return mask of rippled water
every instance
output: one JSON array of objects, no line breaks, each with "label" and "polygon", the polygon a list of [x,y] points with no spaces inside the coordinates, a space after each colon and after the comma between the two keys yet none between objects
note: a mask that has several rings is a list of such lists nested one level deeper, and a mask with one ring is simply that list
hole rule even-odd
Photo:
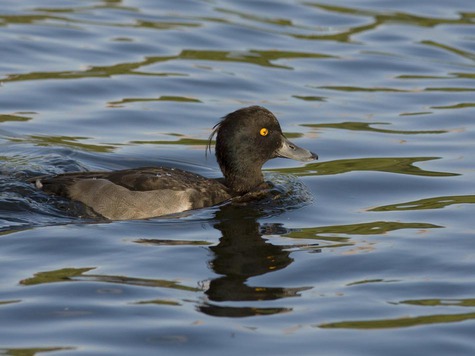
[{"label": "rippled water", "polygon": [[[475,3],[469,0],[437,1],[180,1],[101,0],[61,1],[3,0],[0,11],[0,271],[0,353],[9,355],[58,354],[172,354],[426,355],[473,355],[475,351],[475,230],[473,221],[475,197]],[[25,181],[34,175],[81,170],[104,170],[153,165],[176,166],[211,177],[221,175],[212,156],[205,159],[204,150],[211,128],[223,115],[238,108],[255,104],[267,107],[279,117],[287,137],[319,154],[320,162],[306,164],[279,159],[267,163],[267,177],[281,187],[280,199],[242,206],[225,205],[158,219],[104,223],[85,218],[78,205],[40,193]]]}]

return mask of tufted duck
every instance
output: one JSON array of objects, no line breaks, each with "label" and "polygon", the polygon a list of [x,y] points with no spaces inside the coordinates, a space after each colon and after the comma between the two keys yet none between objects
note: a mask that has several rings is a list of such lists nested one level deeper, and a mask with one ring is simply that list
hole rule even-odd
[{"label": "tufted duck", "polygon": [[216,157],[225,179],[211,179],[189,172],[172,168],[157,167],[130,169],[108,172],[86,172],[68,173],[51,176],[46,176],[32,179],[36,186],[48,193],[57,195],[81,202],[105,218],[112,220],[143,219],[211,206],[236,197],[244,196],[260,190],[265,186],[264,178],[261,169],[264,163],[272,158],[281,157],[304,161],[311,161],[317,159],[317,155],[292,143],[285,138],[276,117],[267,109],[257,105],[237,110],[227,115],[215,127],[209,139],[208,150],[212,139],[216,134]]}]

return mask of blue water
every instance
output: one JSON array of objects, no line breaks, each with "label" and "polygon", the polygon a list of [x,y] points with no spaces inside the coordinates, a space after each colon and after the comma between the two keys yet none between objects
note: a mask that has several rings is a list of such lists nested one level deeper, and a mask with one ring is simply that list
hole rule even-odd
[{"label": "blue water", "polygon": [[[475,3],[469,0],[377,1],[143,1],[137,0],[31,1],[3,0],[0,13],[0,355],[105,355],[170,354],[243,355],[473,355],[475,351],[475,224]],[[265,165],[266,177],[277,185],[280,194],[266,201],[240,206],[226,205],[142,221],[102,222],[87,217],[80,205],[39,192],[25,180],[36,175],[75,171],[108,170],[154,165],[175,166],[211,177],[221,176],[213,156],[203,154],[212,127],[223,115],[247,105],[263,105],[275,113],[289,139],[321,156],[315,164],[276,159]]]}]

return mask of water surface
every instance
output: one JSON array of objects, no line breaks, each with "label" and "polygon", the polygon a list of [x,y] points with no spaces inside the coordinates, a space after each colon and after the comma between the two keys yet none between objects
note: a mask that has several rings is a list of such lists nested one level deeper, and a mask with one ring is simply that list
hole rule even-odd
[{"label": "water surface", "polygon": [[[9,354],[182,354],[417,355],[472,355],[475,351],[474,215],[475,191],[475,4],[470,0],[442,1],[204,1],[22,1],[6,0],[0,11],[0,286],[0,353]],[[212,177],[221,176],[213,156],[203,154],[212,127],[224,114],[247,105],[263,105],[275,113],[289,139],[319,154],[321,160],[306,164],[277,158],[266,165],[266,177],[275,183],[280,194],[259,203],[239,206],[226,205],[143,221],[102,222],[87,217],[79,205],[40,193],[25,180],[36,175],[75,171],[106,170],[155,165],[174,166]]]}]

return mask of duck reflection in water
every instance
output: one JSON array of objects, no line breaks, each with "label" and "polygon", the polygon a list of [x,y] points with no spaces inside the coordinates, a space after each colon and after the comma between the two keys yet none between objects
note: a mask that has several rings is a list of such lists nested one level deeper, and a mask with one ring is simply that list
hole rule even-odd
[{"label": "duck reflection in water", "polygon": [[252,207],[246,206],[226,205],[215,215],[218,221],[214,226],[223,233],[219,244],[210,248],[216,256],[210,263],[213,270],[222,277],[211,280],[206,294],[210,300],[198,308],[204,313],[215,316],[234,317],[242,317],[256,315],[265,315],[281,313],[290,311],[290,308],[266,307],[249,307],[227,306],[211,302],[242,301],[256,301],[275,300],[283,298],[299,296],[299,292],[309,289],[309,287],[291,288],[250,286],[247,281],[252,277],[284,269],[293,262],[289,249],[297,246],[280,246],[269,243],[267,239],[263,238],[263,229],[265,234],[282,234],[289,232],[279,224],[271,224],[263,226],[256,220],[264,214]]}]

